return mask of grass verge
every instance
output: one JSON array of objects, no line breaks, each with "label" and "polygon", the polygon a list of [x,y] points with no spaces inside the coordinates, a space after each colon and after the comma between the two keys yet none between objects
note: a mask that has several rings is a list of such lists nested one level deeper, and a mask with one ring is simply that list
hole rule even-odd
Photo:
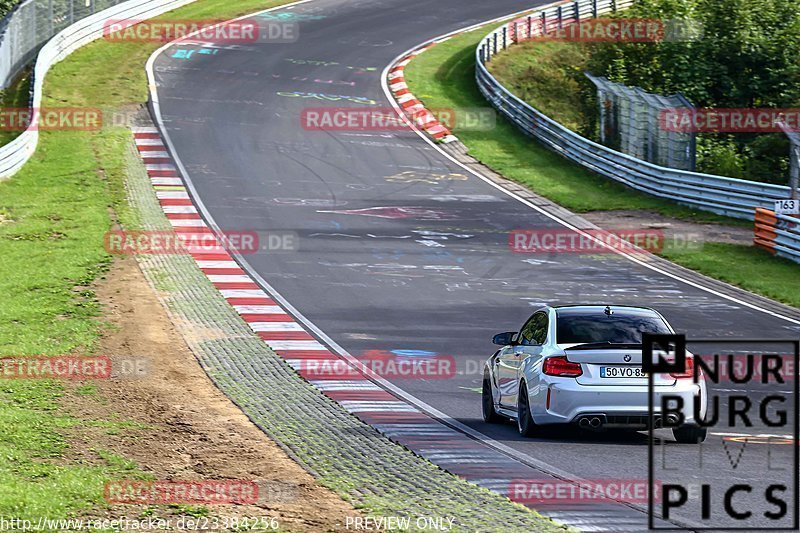
[{"label": "grass verge", "polygon": [[506,52],[497,55],[489,64],[489,71],[510,91],[548,116],[574,131],[579,131],[588,122],[585,111],[585,106],[575,100],[580,97],[582,88],[577,78],[588,68],[588,43],[549,41],[542,40],[538,42],[532,41],[516,45]]},{"label": "grass verge", "polygon": [[[457,128],[454,132],[467,147],[471,155],[497,172],[575,212],[618,210],[649,210],[674,218],[696,222],[719,222],[748,226],[752,224],[694,210],[671,202],[646,195],[594,174],[546,149],[518,131],[512,124],[499,117],[497,127],[490,131],[462,131]],[[800,274],[800,265],[777,258],[750,246],[707,242],[702,250],[663,253],[665,258],[709,276],[791,305],[800,306],[800,289],[797,282]],[[475,82],[475,49],[480,39],[490,31],[487,27],[463,34],[431,48],[414,59],[405,69],[405,78],[412,92],[430,108],[466,108],[485,107],[489,105],[479,92]]]},{"label": "grass verge", "polygon": [[[103,247],[103,236],[117,217],[130,222],[134,217],[127,206],[124,185],[124,149],[130,141],[130,131],[121,127],[109,127],[97,132],[62,131],[42,132],[37,153],[14,178],[0,183],[0,290],[5,298],[0,310],[0,352],[5,356],[36,355],[85,355],[93,353],[104,325],[91,285],[107,269],[111,259]],[[113,477],[137,475],[130,463],[99,449],[100,463],[91,465],[70,463],[63,456],[68,445],[62,432],[69,427],[101,423],[124,432],[127,422],[82,420],[59,413],[58,402],[64,391],[63,384],[49,381],[3,380],[0,388],[0,514],[7,519],[65,518],[102,503],[104,481]],[[147,85],[143,64],[159,43],[120,43],[96,41],[55,66],[46,79],[43,106],[118,108],[147,101]],[[168,15],[174,18],[231,18],[289,2],[285,0],[201,0]],[[3,105],[20,108],[28,104],[25,79],[2,95]]]},{"label": "grass verge", "polygon": [[748,246],[723,243],[705,243],[701,250],[681,249],[665,249],[660,255],[676,263],[714,278],[746,289],[750,291],[796,307],[800,307],[800,290],[797,285],[800,280],[800,266],[790,260],[775,256],[754,246]]}]

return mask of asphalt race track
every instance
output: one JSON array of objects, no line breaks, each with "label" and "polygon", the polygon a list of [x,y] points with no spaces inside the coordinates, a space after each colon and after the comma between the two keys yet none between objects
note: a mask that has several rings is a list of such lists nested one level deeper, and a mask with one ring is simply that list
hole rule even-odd
[{"label": "asphalt race track", "polygon": [[[535,439],[521,439],[513,425],[490,426],[481,421],[479,392],[483,360],[493,352],[492,334],[518,329],[537,305],[583,303],[646,305],[660,310],[676,329],[692,339],[797,339],[800,325],[660,274],[616,254],[515,254],[508,248],[511,230],[559,228],[559,224],[459,167],[412,131],[366,132],[309,131],[300,123],[303,109],[328,106],[390,107],[381,85],[381,73],[396,56],[424,41],[469,25],[532,7],[537,4],[515,0],[472,1],[317,0],[282,11],[301,24],[297,43],[232,46],[221,44],[211,53],[184,53],[199,47],[174,45],[154,62],[163,123],[189,179],[219,228],[225,231],[297,232],[299,251],[265,251],[244,256],[247,265],[339,346],[356,357],[433,355],[454,360],[459,373],[416,378],[387,374],[386,379],[436,409],[535,460],[582,479],[647,479],[648,448],[646,434],[586,434],[575,431],[548,432]],[[755,420],[755,427],[713,431],[704,446],[665,444],[676,478],[710,484],[728,476],[755,486],[752,500],[741,499],[757,514],[772,508],[759,494],[760,486],[782,474],[771,472],[765,462],[791,467],[792,447],[749,444],[735,469],[729,461],[742,445],[714,433],[789,434],[792,428],[772,429]],[[721,507],[721,495],[713,494],[712,506]],[[646,516],[640,512],[641,530],[646,527]]]}]

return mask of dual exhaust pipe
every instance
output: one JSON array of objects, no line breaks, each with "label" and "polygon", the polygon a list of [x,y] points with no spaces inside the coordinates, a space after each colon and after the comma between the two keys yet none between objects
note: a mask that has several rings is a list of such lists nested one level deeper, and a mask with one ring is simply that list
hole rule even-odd
[{"label": "dual exhaust pipe", "polygon": [[[678,417],[675,415],[667,415],[667,422],[670,427],[675,427],[678,420]],[[664,427],[663,418],[659,417],[654,420],[654,428],[659,429]]]},{"label": "dual exhaust pipe", "polygon": [[593,417],[584,417],[579,420],[579,426],[583,429],[598,429],[604,424],[600,417],[595,416]]}]

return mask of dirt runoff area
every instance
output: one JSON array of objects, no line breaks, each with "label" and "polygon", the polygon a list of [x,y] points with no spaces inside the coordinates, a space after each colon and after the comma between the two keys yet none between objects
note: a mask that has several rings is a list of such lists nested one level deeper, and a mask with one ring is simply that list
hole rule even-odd
[{"label": "dirt runoff area", "polygon": [[751,245],[753,240],[753,228],[733,225],[691,222],[661,215],[653,211],[643,210],[613,210],[609,211],[597,211],[580,214],[586,219],[604,229],[609,230],[625,228],[626,231],[633,230],[655,230],[661,232],[664,238],[663,244],[665,248],[700,248],[704,242],[715,242],[744,245]]},{"label": "dirt runoff area", "polygon": [[[345,529],[346,517],[362,516],[334,493],[322,487],[259,429],[212,384],[172,324],[134,259],[130,257],[115,261],[110,271],[96,286],[97,295],[110,326],[103,337],[97,353],[115,357],[139,358],[146,354],[149,367],[144,379],[116,378],[93,381],[96,390],[88,394],[75,383],[61,401],[65,410],[81,419],[131,421],[131,426],[114,432],[100,426],[76,428],[68,434],[70,446],[66,459],[92,464],[106,464],[96,450],[107,450],[136,463],[139,469],[157,480],[180,481],[242,480],[243,485],[230,488],[248,496],[243,505],[184,505],[112,504],[109,509],[95,510],[92,514],[104,518],[137,518],[156,516],[170,521],[173,531],[193,517],[208,530],[271,530],[279,527],[281,531],[339,531]],[[250,521],[234,528],[234,516]],[[176,494],[182,485],[173,485]]]}]

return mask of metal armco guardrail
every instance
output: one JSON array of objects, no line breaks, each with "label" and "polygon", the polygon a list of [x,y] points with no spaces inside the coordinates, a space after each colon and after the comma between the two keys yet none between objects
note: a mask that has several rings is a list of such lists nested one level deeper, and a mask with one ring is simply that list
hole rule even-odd
[{"label": "metal armco guardrail", "polygon": [[[130,0],[84,18],[60,31],[42,47],[38,54],[33,73],[31,107],[37,111],[41,106],[43,83],[46,75],[51,67],[79,48],[103,36],[104,25],[109,20],[121,20],[125,19],[140,20],[151,18],[192,2],[193,0]],[[0,179],[12,176],[25,164],[35,151],[39,137],[35,118],[30,127],[14,140],[0,148]],[[0,56],[3,46],[11,46],[11,41],[2,36],[0,43]]]},{"label": "metal armco guardrail", "polygon": [[776,199],[790,198],[789,187],[679,170],[658,166],[621,153],[582,137],[543,114],[513,94],[495,79],[486,66],[495,55],[516,43],[539,36],[554,25],[561,27],[629,7],[633,4],[633,0],[577,0],[544,7],[530,15],[505,24],[488,35],[481,41],[476,50],[476,80],[480,91],[496,110],[517,126],[520,130],[554,151],[594,172],[622,183],[632,188],[696,208],[734,217],[753,220],[755,207],[772,207]]},{"label": "metal armco guardrail", "polygon": [[755,227],[754,244],[772,253],[800,263],[800,218],[778,214],[768,209],[759,208],[755,209]]}]

